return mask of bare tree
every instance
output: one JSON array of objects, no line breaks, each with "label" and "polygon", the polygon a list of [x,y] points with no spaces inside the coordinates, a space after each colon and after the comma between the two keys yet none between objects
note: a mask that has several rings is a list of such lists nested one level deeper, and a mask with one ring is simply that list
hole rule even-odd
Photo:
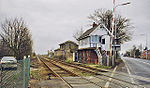
[{"label": "bare tree", "polygon": [[3,58],[1,57],[8,55],[6,56],[12,55],[12,51],[8,48],[4,42],[3,43],[1,39],[0,41],[0,58]]},{"label": "bare tree", "polygon": [[84,32],[82,28],[80,30],[76,30],[76,31],[73,35],[74,39],[77,40],[83,33]]},{"label": "bare tree", "polygon": [[142,48],[142,44],[141,43],[138,47],[141,52],[142,52],[143,46]]},{"label": "bare tree", "polygon": [[11,20],[6,19],[4,23],[1,24],[1,31],[0,36],[2,39],[2,40],[11,51],[13,51],[13,55],[18,59],[22,59],[24,57],[22,56],[31,55],[32,53],[32,41],[30,32],[25,24],[24,20],[22,18],[20,19],[16,18]]},{"label": "bare tree", "polygon": [[[120,43],[122,43],[130,40],[131,38],[131,32],[130,34],[131,31],[129,30],[133,28],[133,26],[131,26],[130,20],[126,18],[119,15],[116,15],[114,19],[115,27],[117,31],[117,38],[118,38]],[[102,23],[111,31],[112,21],[112,19],[113,15],[111,10],[99,9],[98,10],[94,10],[96,11],[88,17],[90,20],[96,22],[97,24]]]}]

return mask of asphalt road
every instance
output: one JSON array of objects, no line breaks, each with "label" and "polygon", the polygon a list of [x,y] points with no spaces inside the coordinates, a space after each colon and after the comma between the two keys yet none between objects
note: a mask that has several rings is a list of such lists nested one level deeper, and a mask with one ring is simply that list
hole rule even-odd
[{"label": "asphalt road", "polygon": [[148,81],[144,80],[148,78],[150,79],[150,60],[141,59],[137,58],[123,57],[122,58],[122,59],[124,62],[128,70],[128,74],[131,76],[136,75],[134,76],[142,77],[142,79],[131,78],[130,80],[134,83],[136,83],[140,85],[144,85],[150,87],[150,80]]}]

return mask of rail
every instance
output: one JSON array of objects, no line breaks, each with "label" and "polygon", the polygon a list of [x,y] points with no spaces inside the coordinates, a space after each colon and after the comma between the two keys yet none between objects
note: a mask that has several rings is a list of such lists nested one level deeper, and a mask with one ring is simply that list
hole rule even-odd
[{"label": "rail", "polygon": [[[122,79],[115,78],[108,75],[105,75],[106,74],[100,73],[100,72],[96,72],[91,70],[90,68],[89,69],[85,69],[86,67],[81,65],[79,66],[71,63],[66,63],[66,62],[64,62],[57,60],[57,63],[61,63],[61,64],[67,65],[85,71],[85,72],[90,72],[90,73],[93,73],[97,75],[101,75],[101,76],[104,76],[109,78],[111,78],[115,80],[120,81],[125,83],[130,84],[135,86],[140,86],[141,87],[140,85],[123,80],[121,80]],[[121,86],[119,83],[111,81],[113,83],[117,85],[120,85]],[[110,80],[109,79],[104,79],[105,81],[109,81],[110,82]],[[96,76],[92,76],[101,79],[99,77],[96,77]],[[53,61],[55,61],[54,59]],[[89,69],[90,69],[90,70]],[[123,86],[122,87],[123,87]]]},{"label": "rail", "polygon": [[41,59],[40,59],[51,72],[52,70],[52,72],[55,76],[60,78],[69,88],[73,88],[65,79],[58,74],[52,69],[50,68],[48,64],[47,64]]},{"label": "rail", "polygon": [[[48,69],[52,71],[56,76],[57,77],[59,77],[62,81],[66,83],[69,88],[73,88],[73,86],[69,83],[61,76],[49,67],[49,65],[44,62],[44,60],[40,59],[46,66],[47,68],[48,66]],[[72,72],[73,74],[89,82],[90,83],[91,83],[101,88],[102,88],[102,86],[94,82],[90,81],[90,80],[85,78],[78,74]],[[53,63],[52,64],[60,68],[64,69],[64,68],[61,67],[57,65],[52,61]],[[70,72],[72,71],[68,71],[66,72]],[[52,62],[50,61],[49,61],[50,63]],[[65,70],[66,70],[67,69],[65,69]]]}]

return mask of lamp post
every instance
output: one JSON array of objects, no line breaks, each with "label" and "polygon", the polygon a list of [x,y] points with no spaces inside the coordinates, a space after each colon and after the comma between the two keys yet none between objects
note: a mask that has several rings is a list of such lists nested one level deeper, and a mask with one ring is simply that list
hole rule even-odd
[{"label": "lamp post", "polygon": [[145,50],[146,59],[148,59],[148,47],[147,43],[148,45],[147,36],[147,32],[146,34],[142,34],[140,35],[145,35],[146,37],[146,41],[145,39],[146,42],[146,44],[145,47],[146,45]]},{"label": "lamp post", "polygon": [[146,59],[148,59],[148,45],[147,36],[149,33],[148,34],[146,33],[144,34],[140,34],[140,36],[145,36],[145,50],[146,48],[145,53]]},{"label": "lamp post", "polygon": [[[118,39],[116,37],[117,32],[116,31],[114,20],[115,15],[115,11],[118,6],[124,6],[130,4],[130,2],[128,2],[116,5],[115,2],[115,0],[113,0],[113,11],[112,24],[112,33],[113,35],[115,30],[115,40]],[[115,58],[112,58],[112,46],[113,40],[113,36],[111,36],[110,43],[110,56],[112,60],[112,66],[116,65],[113,63],[115,63],[116,53],[116,47],[115,49]],[[117,44],[116,41],[115,41],[115,45]],[[117,46],[113,46],[115,47]]]}]

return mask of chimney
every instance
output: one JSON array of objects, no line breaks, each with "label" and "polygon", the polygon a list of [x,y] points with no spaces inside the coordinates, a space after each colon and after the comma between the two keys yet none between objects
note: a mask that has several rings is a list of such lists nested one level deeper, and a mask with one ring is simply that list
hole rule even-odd
[{"label": "chimney", "polygon": [[93,21],[93,26],[92,24],[93,28],[98,25],[94,22]]}]

